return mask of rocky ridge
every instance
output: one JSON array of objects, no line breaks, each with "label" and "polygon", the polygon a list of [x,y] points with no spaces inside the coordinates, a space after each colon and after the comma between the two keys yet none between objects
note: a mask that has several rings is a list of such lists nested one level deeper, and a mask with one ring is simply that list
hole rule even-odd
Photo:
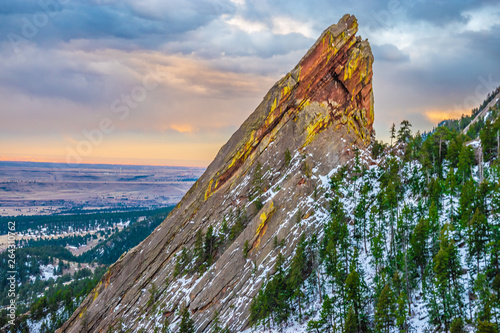
[{"label": "rocky ridge", "polygon": [[[345,15],[339,22],[326,29],[296,67],[273,86],[256,109],[221,149],[212,163],[162,224],[142,243],[122,256],[109,270],[95,288],[58,332],[102,332],[119,327],[133,331],[153,332],[168,323],[174,332],[179,324],[179,309],[187,307],[199,333],[209,329],[215,313],[219,314],[220,321],[233,331],[241,331],[248,327],[249,307],[252,298],[258,291],[261,284],[272,271],[278,251],[290,258],[302,234],[308,235],[320,228],[327,215],[327,203],[321,194],[328,185],[329,176],[334,168],[352,158],[354,146],[362,148],[370,144],[373,134],[372,53],[368,42],[355,35],[358,27],[355,16]],[[174,268],[183,248],[193,249],[198,229],[206,233],[210,225],[217,233],[225,220],[230,228],[239,218],[243,223],[243,229],[232,242],[217,251],[214,260],[205,272],[182,274],[174,277]],[[256,204],[259,198],[254,195],[256,169],[262,169],[262,193],[259,197],[263,206]],[[275,239],[280,241],[281,246],[275,247]]]}]

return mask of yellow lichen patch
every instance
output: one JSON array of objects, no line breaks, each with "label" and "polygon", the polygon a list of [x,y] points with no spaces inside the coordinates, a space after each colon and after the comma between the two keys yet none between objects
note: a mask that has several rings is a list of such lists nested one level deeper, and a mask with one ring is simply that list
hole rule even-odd
[{"label": "yellow lichen patch", "polygon": [[205,192],[204,199],[205,201],[211,196],[212,192],[212,186],[214,179],[211,179],[209,183]]},{"label": "yellow lichen patch", "polygon": [[274,212],[275,210],[274,203],[271,201],[269,205],[264,210],[261,214],[260,217],[261,222],[260,222],[258,227],[256,231],[256,234],[259,234],[263,229],[267,222]]},{"label": "yellow lichen patch", "polygon": [[264,235],[267,230],[267,225],[266,223],[262,229],[261,229],[260,233],[259,233],[257,238],[252,245],[251,251],[252,250],[260,245],[260,244],[262,236]]},{"label": "yellow lichen patch", "polygon": [[242,160],[240,159],[244,158],[244,161],[248,155],[250,151],[249,150],[252,146],[255,140],[255,136],[256,132],[255,130],[251,132],[250,137],[240,150],[236,153],[227,169],[229,169],[235,165],[237,161]]},{"label": "yellow lichen patch", "polygon": [[330,120],[330,116],[328,113],[325,117],[323,114],[318,114],[314,119],[314,121],[308,125],[306,129],[308,134],[307,135],[306,139],[302,147],[304,147],[311,143],[315,138],[317,134],[318,134],[323,131],[326,127]]},{"label": "yellow lichen patch", "polygon": [[270,113],[271,113],[275,110],[277,106],[277,102],[278,102],[276,97],[275,97],[273,102],[271,106]]},{"label": "yellow lichen patch", "polygon": [[[256,132],[255,130],[251,132],[250,137],[247,141],[234,155],[229,165],[222,173],[223,174],[235,166],[238,162],[241,163],[245,162],[248,157],[252,151],[252,147],[257,144],[255,137]],[[219,188],[220,184],[220,180],[219,176],[222,172],[217,172],[217,174],[210,180],[204,195],[204,199],[205,201]]]},{"label": "yellow lichen patch", "polygon": [[350,55],[347,63],[345,67],[344,68],[344,81],[345,81],[351,78],[354,72],[358,67],[359,63],[362,59],[360,51],[358,49],[354,49],[352,53]]},{"label": "yellow lichen patch", "polygon": [[106,274],[106,277],[104,286],[105,290],[110,283],[111,276],[111,272],[109,270]]},{"label": "yellow lichen patch", "polygon": [[358,137],[362,140],[366,142],[370,140],[369,137],[364,129],[366,125],[366,119],[364,119],[362,115],[364,111],[358,110],[354,110],[348,118],[348,128],[349,132],[352,129]]},{"label": "yellow lichen patch", "polygon": [[300,103],[297,108],[299,111],[303,110],[303,109],[311,104],[309,100],[310,99],[304,98],[306,99],[303,99]]},{"label": "yellow lichen patch", "polygon": [[102,284],[102,282],[99,282],[97,286],[95,287],[93,291],[94,291],[94,295],[92,303],[93,302],[94,302],[98,296],[99,295],[98,290]]},{"label": "yellow lichen patch", "polygon": [[268,127],[277,117],[280,113],[281,112],[273,112],[276,110],[277,104],[277,99],[275,98],[274,102],[271,107],[271,109],[265,121],[265,127]]},{"label": "yellow lichen patch", "polygon": [[287,96],[290,93],[291,89],[291,88],[288,84],[284,86],[281,91],[281,97],[282,99]]}]

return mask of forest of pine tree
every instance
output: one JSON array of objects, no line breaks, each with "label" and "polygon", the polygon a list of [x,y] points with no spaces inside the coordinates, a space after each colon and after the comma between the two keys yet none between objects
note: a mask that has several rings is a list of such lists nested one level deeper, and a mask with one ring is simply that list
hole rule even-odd
[{"label": "forest of pine tree", "polygon": [[273,274],[266,279],[251,304],[250,322],[253,328],[281,330],[292,325],[301,325],[311,332],[498,332],[500,320],[500,172],[499,145],[500,120],[498,106],[485,121],[479,121],[473,132],[462,134],[454,121],[447,121],[426,135],[412,134],[410,123],[406,120],[390,129],[391,145],[375,142],[368,151],[355,150],[352,163],[338,168],[331,178],[328,196],[330,217],[319,232],[299,242],[291,259],[287,261],[280,252],[276,260]]}]

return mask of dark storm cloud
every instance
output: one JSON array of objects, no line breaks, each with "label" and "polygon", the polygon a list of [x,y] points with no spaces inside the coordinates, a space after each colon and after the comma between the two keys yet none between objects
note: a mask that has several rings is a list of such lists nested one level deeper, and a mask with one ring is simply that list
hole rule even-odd
[{"label": "dark storm cloud", "polygon": [[[473,49],[482,54],[489,59],[497,59],[497,64],[500,57],[500,24],[496,24],[488,30],[472,31],[467,31],[462,34],[463,37],[466,41],[466,47],[469,49]],[[499,13],[498,18],[500,22],[500,11]]]},{"label": "dark storm cloud", "polygon": [[453,22],[465,23],[470,19],[464,12],[480,8],[486,5],[498,5],[498,0],[481,0],[477,1],[463,0],[418,0],[416,1],[405,1],[405,4],[408,8],[408,17],[413,21],[425,21],[441,27]]},{"label": "dark storm cloud", "polygon": [[0,5],[0,41],[10,41],[9,32],[35,43],[42,44],[48,41],[52,42],[62,41],[66,42],[76,39],[118,39],[124,41],[123,48],[130,48],[125,43],[130,42],[135,45],[154,49],[188,31],[195,30],[217,18],[232,11],[234,6],[228,1],[200,1],[196,2],[180,1],[169,1],[161,2],[161,7],[156,12],[147,8],[142,8],[134,2],[115,1],[51,0],[30,1],[26,0],[5,0]]}]

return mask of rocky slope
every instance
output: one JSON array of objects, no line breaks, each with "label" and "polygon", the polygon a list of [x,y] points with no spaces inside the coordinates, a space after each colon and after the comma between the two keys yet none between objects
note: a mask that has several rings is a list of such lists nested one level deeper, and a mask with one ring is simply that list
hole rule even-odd
[{"label": "rocky slope", "polygon": [[[321,191],[332,169],[352,158],[352,146],[366,147],[371,141],[373,134],[372,54],[368,42],[356,37],[357,23],[355,16],[345,15],[338,23],[328,27],[295,68],[274,85],[257,108],[221,149],[215,159],[170,215],[146,240],[123,256],[111,267],[100,283],[59,331],[64,332],[105,332],[111,327],[152,332],[168,323],[174,332],[179,324],[179,309],[187,307],[199,333],[209,329],[215,313],[219,313],[220,320],[232,330],[239,331],[247,328],[250,302],[267,275],[271,274],[278,251],[289,257],[302,234],[311,234],[320,226],[327,210]],[[183,248],[193,249],[196,239],[196,232],[201,229],[205,234],[211,225],[217,233],[225,220],[230,228],[238,221],[243,224],[242,230],[233,241],[217,249],[213,262],[203,274],[196,272],[174,276],[174,267]],[[255,190],[256,169],[262,169],[260,205]],[[276,249],[275,238],[283,245]]]}]

